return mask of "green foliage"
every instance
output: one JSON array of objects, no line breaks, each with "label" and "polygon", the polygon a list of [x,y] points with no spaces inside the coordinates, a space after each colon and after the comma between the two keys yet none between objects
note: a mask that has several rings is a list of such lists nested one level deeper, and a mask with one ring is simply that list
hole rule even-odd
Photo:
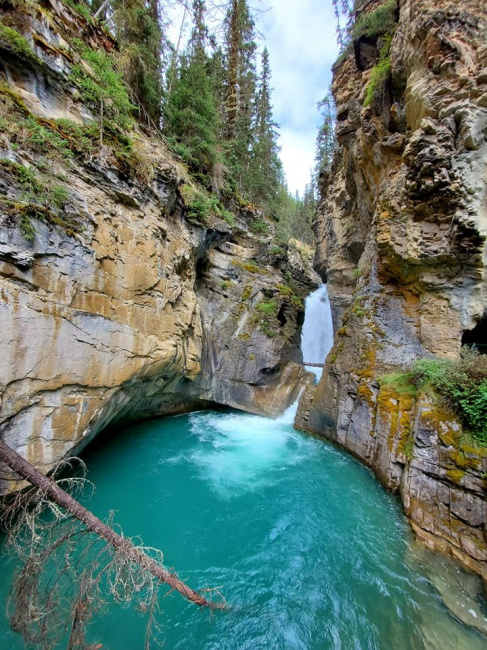
[{"label": "green foliage", "polygon": [[352,31],[353,38],[357,39],[364,35],[371,38],[393,33],[397,24],[397,0],[389,0],[371,12],[361,14],[353,26]]},{"label": "green foliage", "polygon": [[174,82],[172,92],[166,103],[165,110],[165,128],[169,141],[176,153],[180,155],[203,184],[217,191],[222,187],[221,171],[224,166],[219,141],[219,116],[212,85],[212,80],[208,73],[208,61],[203,57],[193,60],[183,57]]},{"label": "green foliage", "polygon": [[63,0],[65,4],[78,13],[83,17],[86,21],[92,23],[93,19],[90,8],[83,2],[77,2],[74,0]]},{"label": "green foliage", "polygon": [[479,445],[487,446],[487,356],[478,354],[475,350],[463,348],[461,358],[458,362],[438,359],[422,359],[415,362],[412,371],[416,383],[419,387],[424,389],[429,387],[435,390],[452,410],[456,412]]},{"label": "green foliage", "polygon": [[220,287],[223,291],[226,291],[231,285],[232,284],[228,281],[222,281]]},{"label": "green foliage", "polygon": [[198,225],[205,226],[211,217],[221,218],[226,212],[219,203],[216,197],[188,184],[185,184],[180,187],[180,194],[187,212],[186,213],[188,219]]},{"label": "green foliage", "polygon": [[261,219],[255,219],[251,225],[251,230],[256,233],[261,234],[265,234],[266,236],[269,232],[269,227],[267,223],[263,220]]},{"label": "green foliage", "polygon": [[124,79],[155,125],[159,124],[162,106],[162,92],[163,30],[158,2],[142,0],[113,0],[115,31],[119,45],[120,51],[116,58],[118,68],[121,72]]},{"label": "green foliage", "polygon": [[258,325],[262,332],[270,338],[276,337],[276,331],[279,326],[279,322],[277,321],[277,317],[279,309],[279,302],[275,299],[264,298],[264,299],[256,305],[256,312],[253,321]]},{"label": "green foliage", "polygon": [[390,45],[390,40],[388,40],[382,48],[379,61],[372,69],[370,79],[367,85],[365,93],[364,104],[365,107],[371,106],[379,103],[383,96],[386,86],[391,74]]},{"label": "green foliage", "polygon": [[94,74],[88,74],[79,66],[72,66],[71,79],[80,89],[83,102],[99,112],[103,111],[104,115],[126,129],[132,127],[132,115],[135,108],[129,99],[128,92],[120,73],[116,70],[113,58],[103,50],[95,50],[88,47],[85,43],[78,39],[72,39],[71,44],[76,48],[80,55],[89,65]]},{"label": "green foliage", "polygon": [[0,21],[0,41],[4,42],[12,51],[20,57],[28,59],[39,64],[44,65],[42,61],[34,52],[28,40],[14,29],[5,25],[4,23]]},{"label": "green foliage", "polygon": [[415,376],[413,372],[407,372],[405,373],[392,373],[380,376],[378,379],[380,387],[387,386],[392,386],[399,395],[408,394],[415,397],[418,393],[418,387],[415,382]]},{"label": "green foliage", "polygon": [[231,212],[225,209],[223,209],[221,213],[221,218],[232,227],[236,225],[236,219],[235,215]]},{"label": "green foliage", "polygon": [[12,178],[11,189],[19,200],[1,199],[5,212],[18,220],[19,226],[22,234],[27,240],[33,242],[35,235],[35,229],[31,222],[32,218],[54,225],[61,226],[71,233],[75,225],[71,219],[65,218],[62,212],[69,199],[69,192],[64,186],[52,183],[52,177],[41,177],[33,167],[28,167],[4,158],[0,158],[0,168]]}]

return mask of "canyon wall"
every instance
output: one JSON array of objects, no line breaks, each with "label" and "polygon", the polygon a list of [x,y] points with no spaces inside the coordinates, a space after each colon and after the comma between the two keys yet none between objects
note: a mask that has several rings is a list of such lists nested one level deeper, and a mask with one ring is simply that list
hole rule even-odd
[{"label": "canyon wall", "polygon": [[[384,373],[402,372],[420,357],[458,358],[463,341],[487,343],[487,71],[486,12],[479,0],[400,0],[389,55],[384,47],[386,37],[357,37],[352,47],[334,66],[333,92],[336,102],[338,151],[331,170],[323,171],[320,180],[323,199],[316,227],[318,239],[316,267],[328,285],[335,327],[335,341],[318,388],[306,391],[296,421],[299,427],[325,436],[346,448],[372,468],[387,487],[399,493],[416,535],[429,546],[447,552],[487,579],[486,496],[487,454],[466,437],[458,421],[426,396],[418,397],[379,381]],[[362,2],[365,13],[375,11],[383,2]],[[381,80],[378,65],[385,71]]]},{"label": "canyon wall", "polygon": [[119,151],[112,148],[109,131],[90,139],[89,126],[98,124],[72,78],[74,66],[84,66],[88,76],[93,73],[71,47],[72,39],[82,37],[90,47],[109,50],[115,46],[109,34],[56,0],[50,0],[3,12],[0,36],[0,194],[0,433],[8,443],[45,472],[65,456],[76,453],[105,426],[221,404],[275,417],[295,399],[303,378],[298,338],[304,315],[302,299],[317,284],[318,277],[296,251],[286,246],[272,246],[272,236],[254,234],[252,224],[263,217],[254,206],[239,205],[232,218],[223,219],[221,211],[208,212],[204,220],[193,215],[194,196],[203,196],[181,163],[170,154],[160,136],[131,127],[132,145]]}]

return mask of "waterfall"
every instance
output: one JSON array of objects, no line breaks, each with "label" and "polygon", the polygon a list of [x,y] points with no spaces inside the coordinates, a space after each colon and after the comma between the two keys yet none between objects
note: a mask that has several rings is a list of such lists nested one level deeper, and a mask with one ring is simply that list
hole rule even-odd
[{"label": "waterfall", "polygon": [[[304,361],[311,363],[324,363],[327,356],[333,345],[333,326],[330,306],[326,284],[323,284],[315,291],[307,297],[305,305],[305,318],[302,331],[301,346]],[[316,375],[317,381],[321,378],[322,368],[307,367],[305,368]]]}]

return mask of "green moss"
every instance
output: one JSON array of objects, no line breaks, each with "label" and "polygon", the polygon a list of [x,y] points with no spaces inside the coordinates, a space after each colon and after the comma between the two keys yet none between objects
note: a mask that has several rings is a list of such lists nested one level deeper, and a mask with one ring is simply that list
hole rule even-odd
[{"label": "green moss", "polygon": [[247,301],[250,297],[252,293],[252,288],[250,285],[246,285],[243,290],[242,296],[241,299],[243,302]]},{"label": "green moss", "polygon": [[44,62],[36,55],[27,39],[14,29],[5,25],[0,19],[0,42],[2,42],[12,51],[18,56],[22,58],[27,59],[40,65],[44,65]]},{"label": "green moss", "polygon": [[446,473],[446,477],[453,483],[457,484],[457,485],[461,484],[462,481],[465,475],[464,471],[460,469],[456,469],[452,470],[448,470]]},{"label": "green moss", "polygon": [[372,106],[375,102],[379,101],[384,91],[384,89],[390,76],[391,66],[391,61],[389,55],[388,55],[383,58],[373,67],[370,78],[365,91],[364,106],[367,107]]},{"label": "green moss", "polygon": [[277,319],[279,308],[279,302],[275,299],[265,298],[256,305],[254,319],[253,317],[253,322],[258,325],[260,330],[269,337],[272,338],[276,336],[277,331],[279,328],[279,323]]},{"label": "green moss", "polygon": [[226,291],[231,285],[232,284],[228,281],[222,281],[220,285],[220,288],[224,291]]},{"label": "green moss", "polygon": [[267,274],[266,270],[250,262],[243,262],[239,260],[232,260],[232,265],[235,266],[252,274],[258,274],[262,275]]},{"label": "green moss", "polygon": [[75,2],[75,0],[63,0],[63,2],[77,13],[83,17],[86,21],[90,23],[94,22],[94,20],[90,9],[87,5],[82,2]]},{"label": "green moss", "polygon": [[287,285],[277,285],[277,290],[281,297],[287,297],[295,308],[300,311],[304,311],[304,304],[302,300],[295,292],[291,286]]},{"label": "green moss", "polygon": [[381,387],[390,386],[400,395],[408,394],[412,396],[417,396],[419,391],[417,386],[414,381],[414,377],[413,373],[409,372],[407,373],[391,373],[378,377],[378,382]]}]

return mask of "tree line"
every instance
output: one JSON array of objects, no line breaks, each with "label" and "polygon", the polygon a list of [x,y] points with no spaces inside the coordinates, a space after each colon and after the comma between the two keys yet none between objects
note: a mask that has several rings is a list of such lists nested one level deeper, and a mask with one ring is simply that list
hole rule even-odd
[{"label": "tree line", "polygon": [[[163,3],[156,0],[68,0],[68,4],[89,17],[102,21],[116,36],[119,50],[115,53],[118,68],[144,116],[163,133],[170,147],[186,164],[195,179],[225,203],[257,204],[267,216],[278,223],[277,232],[280,239],[301,238],[312,244],[310,198],[314,183],[307,188],[307,199],[291,195],[288,190],[279,153],[279,127],[273,115],[271,63],[268,48],[260,49],[255,14],[246,0],[171,0]],[[173,10],[178,4],[182,15],[181,26],[172,26]],[[174,44],[169,38],[170,26],[178,35]],[[184,30],[187,24],[191,29],[189,38],[185,39]]]}]

